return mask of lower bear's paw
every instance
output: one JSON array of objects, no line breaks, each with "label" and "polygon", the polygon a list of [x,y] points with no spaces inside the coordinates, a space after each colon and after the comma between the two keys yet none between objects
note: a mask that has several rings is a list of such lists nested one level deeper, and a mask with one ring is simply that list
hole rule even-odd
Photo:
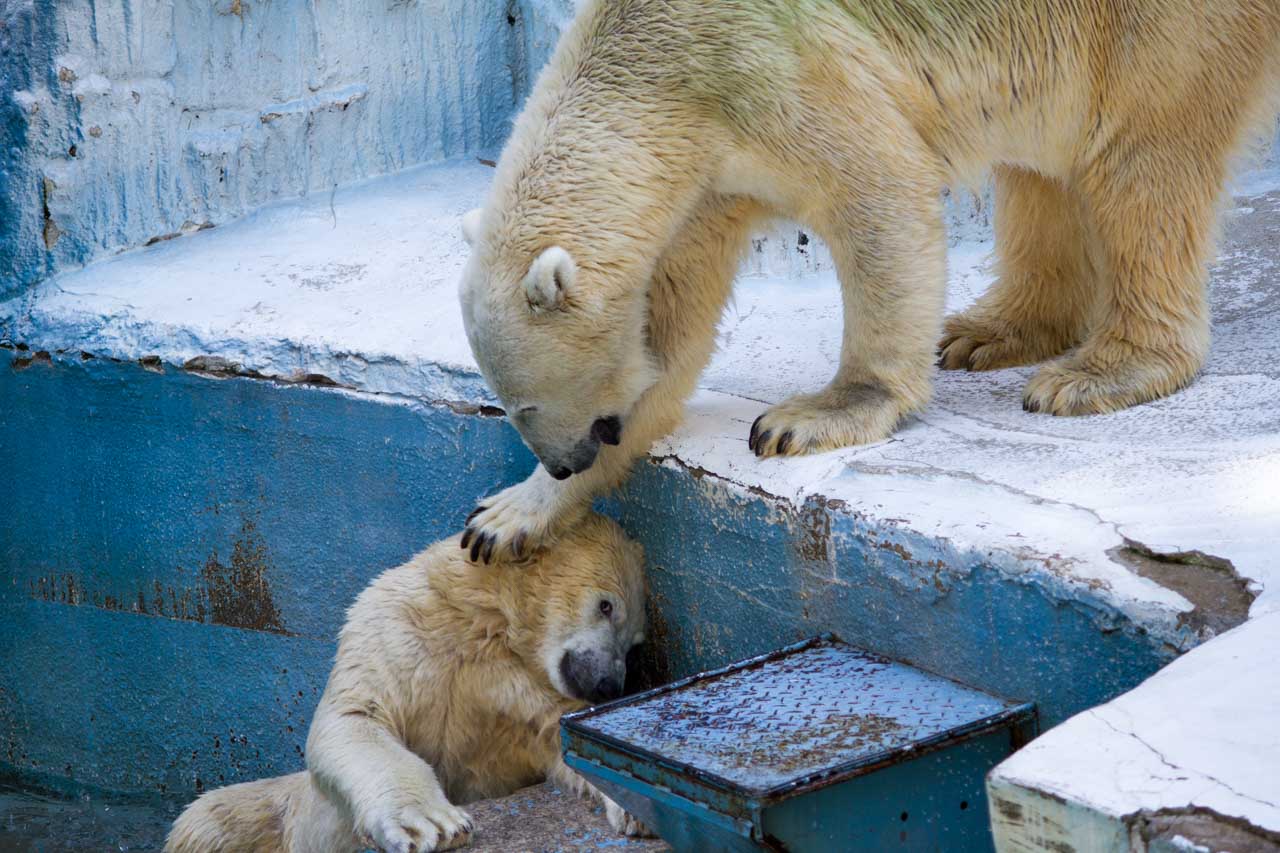
[{"label": "lower bear's paw", "polygon": [[747,446],[759,457],[804,455],[883,440],[890,435],[905,412],[905,407],[879,385],[856,384],[839,389],[829,388],[816,394],[797,395],[770,408],[752,424]]},{"label": "lower bear's paw", "polygon": [[425,853],[457,849],[469,843],[473,826],[471,817],[464,811],[445,802],[437,804],[415,804],[398,807],[372,820],[369,833],[374,846],[383,853]]},{"label": "lower bear's paw", "polygon": [[575,519],[577,514],[571,509],[564,509],[563,489],[540,468],[529,479],[488,498],[469,515],[459,546],[467,552],[471,561],[488,564],[495,560],[521,561],[552,541],[558,532]]},{"label": "lower bear's paw", "polygon": [[644,824],[632,816],[616,803],[611,800],[606,800],[605,806],[607,819],[611,827],[620,834],[630,837],[655,837],[654,833]]}]

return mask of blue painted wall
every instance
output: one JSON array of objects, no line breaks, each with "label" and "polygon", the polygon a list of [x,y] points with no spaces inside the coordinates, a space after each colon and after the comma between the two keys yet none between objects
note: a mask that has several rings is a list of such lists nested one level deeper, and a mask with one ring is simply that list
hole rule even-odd
[{"label": "blue painted wall", "polygon": [[[245,379],[216,379],[69,354],[50,358],[4,348],[0,353],[0,474],[13,495],[0,530],[0,763],[53,783],[190,797],[202,787],[298,769],[310,713],[324,681],[345,608],[371,577],[457,529],[476,499],[525,476],[534,462],[505,421],[324,390]],[[814,504],[794,510],[758,497],[736,497],[689,473],[644,462],[622,496],[603,502],[647,546],[653,613],[644,679],[662,679],[721,664],[830,629],[852,642],[1008,696],[1037,700],[1048,725],[1133,686],[1168,660],[1168,653],[1125,622],[1104,619],[1086,606],[1054,603],[1038,588],[1014,582],[981,564],[937,566],[937,545],[903,532],[872,530],[847,512]]]}]

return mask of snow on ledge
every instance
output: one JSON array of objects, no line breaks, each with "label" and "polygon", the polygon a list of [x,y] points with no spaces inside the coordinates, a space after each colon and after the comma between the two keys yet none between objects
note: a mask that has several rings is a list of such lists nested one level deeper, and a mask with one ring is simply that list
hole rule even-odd
[{"label": "snow on ledge", "polygon": [[[1195,641],[1184,628],[1193,602],[1138,573],[1116,555],[1127,548],[1194,559],[1206,555],[1254,583],[1254,615],[1280,609],[1276,518],[1280,518],[1280,314],[1280,174],[1252,175],[1249,199],[1229,215],[1223,252],[1213,280],[1216,342],[1204,376],[1189,389],[1165,400],[1101,418],[1057,419],[1022,412],[1019,394],[1031,368],[983,374],[939,373],[934,403],[887,442],[796,460],[756,460],[746,449],[747,426],[765,405],[826,383],[835,367],[841,331],[838,285],[830,272],[788,275],[795,266],[742,278],[721,329],[720,351],[706,373],[683,427],[653,452],[705,470],[737,489],[759,489],[800,503],[813,493],[840,500],[870,522],[910,529],[1017,575],[1037,577],[1058,593],[1101,601],[1180,649]],[[318,374],[358,391],[471,407],[497,404],[476,371],[462,328],[455,288],[467,253],[458,228],[461,214],[481,201],[492,172],[473,159],[423,167],[292,202],[273,204],[235,223],[135,250],[49,280],[30,294],[0,306],[0,335],[38,349],[76,349],[123,359],[154,356],[178,366],[198,358],[286,379]],[[950,309],[966,305],[989,284],[989,243],[968,240],[951,250]],[[754,269],[768,272],[769,259],[753,258]]]}]

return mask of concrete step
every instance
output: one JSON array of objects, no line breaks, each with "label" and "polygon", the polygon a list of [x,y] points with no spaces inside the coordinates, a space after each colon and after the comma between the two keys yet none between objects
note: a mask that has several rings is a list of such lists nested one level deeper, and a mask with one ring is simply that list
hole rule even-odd
[{"label": "concrete step", "polygon": [[592,801],[578,797],[555,786],[545,783],[522,789],[506,797],[468,804],[465,808],[474,819],[477,830],[468,849],[490,853],[597,853],[602,849],[651,853],[662,853],[672,849],[661,840],[629,838],[619,835],[609,826],[602,807]]}]

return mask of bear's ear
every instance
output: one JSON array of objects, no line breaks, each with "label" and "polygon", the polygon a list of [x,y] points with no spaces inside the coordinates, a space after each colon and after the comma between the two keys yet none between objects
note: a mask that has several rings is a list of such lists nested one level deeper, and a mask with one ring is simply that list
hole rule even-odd
[{"label": "bear's ear", "polygon": [[564,307],[566,296],[572,288],[576,272],[576,268],[570,255],[562,248],[554,246],[543,251],[534,261],[523,282],[527,300],[535,311],[554,310]]},{"label": "bear's ear", "polygon": [[463,236],[468,245],[474,246],[479,234],[482,222],[483,212],[482,208],[476,208],[463,215],[461,222],[461,227]]}]

